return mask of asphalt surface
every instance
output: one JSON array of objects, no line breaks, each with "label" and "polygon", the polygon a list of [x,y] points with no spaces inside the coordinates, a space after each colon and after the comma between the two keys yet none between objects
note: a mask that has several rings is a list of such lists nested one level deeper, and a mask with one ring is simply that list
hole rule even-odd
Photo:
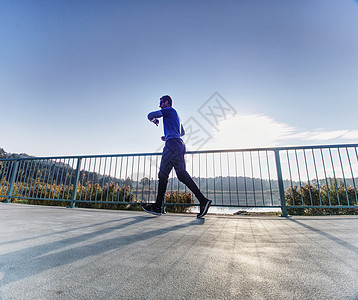
[{"label": "asphalt surface", "polygon": [[0,299],[189,299],[358,299],[358,216],[298,217],[262,217],[209,215],[204,219],[198,219],[193,215],[169,214],[157,217],[141,212],[96,210],[73,208],[47,207],[0,203]]}]

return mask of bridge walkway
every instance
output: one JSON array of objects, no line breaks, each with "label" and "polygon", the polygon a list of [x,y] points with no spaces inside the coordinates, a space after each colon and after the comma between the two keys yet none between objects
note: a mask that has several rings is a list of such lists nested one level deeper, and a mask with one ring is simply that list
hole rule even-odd
[{"label": "bridge walkway", "polygon": [[168,214],[158,217],[135,211],[116,211],[36,206],[0,202],[0,299],[203,299],[358,299],[358,216],[291,217],[285,218],[273,216],[259,217],[243,216],[209,215],[204,219],[198,219],[192,214]]}]

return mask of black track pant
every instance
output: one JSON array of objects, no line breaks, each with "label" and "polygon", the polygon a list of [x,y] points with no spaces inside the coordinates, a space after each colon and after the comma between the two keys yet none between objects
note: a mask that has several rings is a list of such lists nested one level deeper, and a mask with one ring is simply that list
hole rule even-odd
[{"label": "black track pant", "polygon": [[206,199],[201,192],[186,170],[184,155],[186,150],[184,142],[181,139],[175,138],[166,141],[165,147],[164,147],[158,176],[159,178],[158,195],[157,193],[156,206],[161,207],[163,202],[167,186],[169,174],[174,166],[178,179],[186,185],[193,193],[201,204]]}]

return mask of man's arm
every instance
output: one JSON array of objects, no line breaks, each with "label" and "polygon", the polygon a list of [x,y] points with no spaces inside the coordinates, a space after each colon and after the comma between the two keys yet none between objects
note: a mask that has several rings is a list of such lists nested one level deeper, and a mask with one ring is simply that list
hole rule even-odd
[{"label": "man's arm", "polygon": [[163,116],[163,114],[161,110],[157,110],[159,111],[154,111],[148,114],[148,116],[147,116],[150,121],[154,118],[159,118]]},{"label": "man's arm", "polygon": [[159,122],[160,121],[156,119],[159,118],[163,116],[163,114],[161,110],[157,111],[154,111],[148,114],[147,118],[156,125],[158,126]]}]

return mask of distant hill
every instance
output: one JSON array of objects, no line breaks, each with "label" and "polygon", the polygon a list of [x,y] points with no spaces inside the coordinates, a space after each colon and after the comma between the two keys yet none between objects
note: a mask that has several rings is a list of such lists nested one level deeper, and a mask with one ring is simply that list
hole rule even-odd
[{"label": "distant hill", "polygon": [[31,156],[25,153],[10,153],[6,152],[3,148],[0,148],[0,158],[22,158],[33,157],[35,156]]}]

